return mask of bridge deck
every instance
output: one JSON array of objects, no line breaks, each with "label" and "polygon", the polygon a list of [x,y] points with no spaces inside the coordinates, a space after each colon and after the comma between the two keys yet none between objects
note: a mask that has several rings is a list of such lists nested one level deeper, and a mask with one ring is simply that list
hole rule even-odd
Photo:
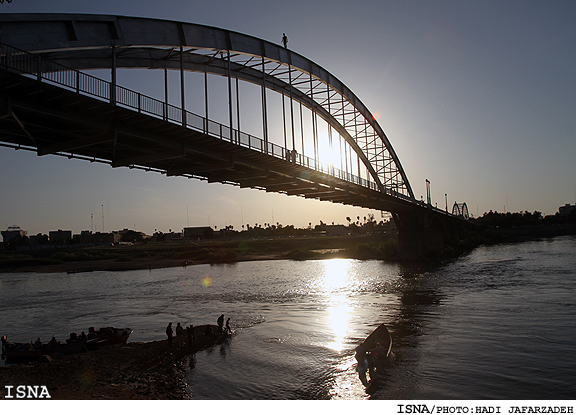
[{"label": "bridge deck", "polygon": [[37,151],[38,155],[61,154],[108,163],[114,167],[127,166],[154,170],[172,176],[183,176],[230,184],[374,209],[395,212],[415,209],[412,202],[342,180],[327,174],[254,149],[247,148],[205,133],[58,87],[0,70],[0,140],[9,146]]}]

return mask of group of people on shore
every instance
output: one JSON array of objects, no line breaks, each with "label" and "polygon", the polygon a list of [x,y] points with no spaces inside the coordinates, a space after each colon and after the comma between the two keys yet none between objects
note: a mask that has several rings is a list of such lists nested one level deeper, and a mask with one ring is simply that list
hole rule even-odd
[{"label": "group of people on shore", "polygon": [[[191,325],[185,328],[178,322],[175,330],[176,332],[176,346],[180,348],[185,344],[190,348],[195,346],[195,338],[194,327],[195,326]],[[173,346],[173,339],[174,331],[172,327],[172,322],[170,322],[166,328],[166,332],[168,339],[168,346]]]},{"label": "group of people on shore", "polygon": [[[176,346],[179,348],[186,346],[190,348],[195,347],[196,343],[195,334],[195,327],[191,325],[185,328],[178,322],[175,329]],[[203,335],[211,337],[218,335],[227,335],[232,334],[232,330],[230,326],[230,318],[227,318],[225,328],[224,325],[224,313],[217,318],[218,334],[213,333],[212,326],[207,324]],[[171,322],[170,321],[166,329],[166,333],[168,341],[168,346],[172,346],[174,343],[174,330]]]},{"label": "group of people on shore", "polygon": [[224,314],[222,314],[217,320],[217,322],[219,330],[219,335],[226,334],[232,334],[232,331],[230,325],[230,318],[227,319],[225,329],[224,326]]}]

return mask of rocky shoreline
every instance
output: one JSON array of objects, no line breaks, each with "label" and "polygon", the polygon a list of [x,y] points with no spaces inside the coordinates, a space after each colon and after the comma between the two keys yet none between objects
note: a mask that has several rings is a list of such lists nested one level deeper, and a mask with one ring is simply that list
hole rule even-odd
[{"label": "rocky shoreline", "polygon": [[[187,383],[185,377],[187,361],[193,363],[193,353],[230,341],[230,336],[210,336],[206,334],[207,325],[195,326],[194,334],[195,340],[193,345],[185,344],[180,348],[175,345],[169,346],[166,340],[147,342],[130,342],[124,345],[109,346],[98,350],[57,358],[45,363],[39,362],[9,366],[0,366],[0,382],[1,386],[36,385],[46,386],[51,399],[72,400],[85,399],[91,400],[106,399],[126,400],[159,399],[185,399]],[[0,398],[6,398],[7,390],[3,387],[0,391]],[[218,331],[218,326],[208,325],[214,334]]]}]

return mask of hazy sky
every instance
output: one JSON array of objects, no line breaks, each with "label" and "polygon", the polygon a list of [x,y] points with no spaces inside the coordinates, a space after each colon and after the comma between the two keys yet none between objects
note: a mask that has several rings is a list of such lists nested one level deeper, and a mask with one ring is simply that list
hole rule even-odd
[{"label": "hazy sky", "polygon": [[[404,168],[417,197],[425,195],[425,179],[430,179],[433,202],[444,208],[446,193],[450,204],[466,201],[473,216],[492,210],[556,212],[559,206],[576,201],[576,24],[576,1],[380,1],[284,1],[102,0],[97,2],[80,0],[15,0],[0,5],[0,12],[52,12],[114,14],[178,20],[225,28],[280,43],[283,31],[289,36],[289,48],[320,64],[346,84],[379,119]],[[31,234],[59,229],[102,231],[102,204],[106,231],[132,227],[145,232],[180,230],[186,226],[223,226],[272,222],[300,226],[323,222],[347,223],[345,217],[365,216],[371,211],[223,185],[77,161],[55,156],[36,157],[35,153],[0,148],[0,229],[16,223]]]}]

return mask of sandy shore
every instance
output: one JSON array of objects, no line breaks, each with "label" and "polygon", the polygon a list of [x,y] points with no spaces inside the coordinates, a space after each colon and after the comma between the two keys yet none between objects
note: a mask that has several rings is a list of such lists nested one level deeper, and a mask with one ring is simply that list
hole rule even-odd
[{"label": "sandy shore", "polygon": [[[0,366],[0,397],[5,398],[6,392],[5,385],[45,385],[52,399],[184,399],[186,395],[186,384],[185,374],[187,358],[196,352],[229,341],[231,337],[221,338],[205,335],[206,325],[195,327],[195,344],[190,347],[186,343],[181,349],[174,345],[169,347],[166,340],[141,343],[135,342],[102,348],[98,350],[54,359],[48,363],[39,362],[10,366]],[[213,330],[217,330],[217,326],[211,326]]]}]

